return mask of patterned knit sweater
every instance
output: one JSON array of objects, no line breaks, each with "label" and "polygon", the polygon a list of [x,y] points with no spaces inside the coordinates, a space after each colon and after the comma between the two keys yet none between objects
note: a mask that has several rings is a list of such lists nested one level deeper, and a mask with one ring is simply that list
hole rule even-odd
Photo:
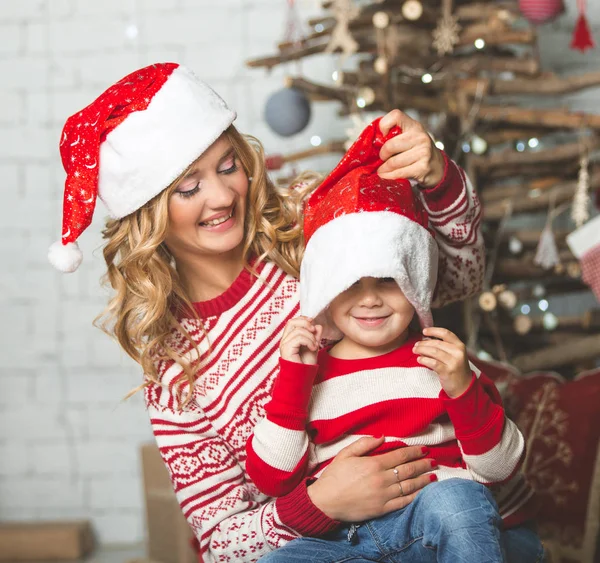
[{"label": "patterned knit sweater", "polygon": [[[192,319],[181,320],[198,346],[202,361],[191,401],[182,409],[176,398],[178,389],[184,385],[181,366],[174,362],[162,362],[157,366],[162,385],[150,384],[146,389],[146,403],[154,433],[163,459],[169,471],[180,505],[198,540],[201,560],[207,563],[219,561],[243,563],[256,561],[263,555],[299,536],[319,536],[339,525],[311,503],[304,481],[289,493],[274,500],[261,493],[246,473],[246,443],[254,427],[264,416],[279,366],[279,341],[286,323],[299,313],[298,282],[271,263],[258,265],[260,280],[244,270],[227,291],[213,300],[195,304],[203,326]],[[446,167],[443,179],[438,186],[420,191],[440,248],[439,281],[434,303],[438,306],[472,295],[480,289],[483,275],[484,247],[479,228],[481,213],[479,202],[462,170],[446,157]],[[173,342],[182,357],[196,358],[196,352],[182,336],[173,333]]]},{"label": "patterned knit sweater", "polygon": [[271,496],[280,496],[290,492],[306,477],[316,478],[342,449],[362,436],[386,436],[385,445],[371,453],[375,454],[409,445],[426,445],[439,465],[434,472],[440,480],[456,477],[473,480],[489,485],[495,485],[500,511],[506,526],[519,524],[529,517],[529,500],[534,495],[519,471],[525,448],[523,436],[513,422],[506,418],[499,394],[493,383],[473,365],[471,386],[459,397],[451,398],[443,391],[436,373],[418,363],[412,347],[422,337],[414,336],[396,350],[374,358],[347,360],[334,358],[326,348],[319,353],[317,366],[281,360],[271,400],[266,406],[266,416],[257,426],[247,445],[246,469],[249,476],[261,491]]}]

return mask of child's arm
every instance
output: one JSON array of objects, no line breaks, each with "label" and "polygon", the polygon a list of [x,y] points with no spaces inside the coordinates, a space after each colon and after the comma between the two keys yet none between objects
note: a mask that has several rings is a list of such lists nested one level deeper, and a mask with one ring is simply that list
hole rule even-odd
[{"label": "child's arm", "polygon": [[423,330],[424,335],[434,337],[440,340],[427,340],[419,342],[415,345],[415,353],[419,354],[418,362],[438,373],[442,387],[440,394],[454,428],[466,464],[472,475],[474,480],[487,484],[503,482],[511,478],[521,465],[525,449],[524,438],[514,423],[506,417],[500,396],[493,383],[473,365],[469,363],[465,346],[452,332],[441,328],[429,328]]},{"label": "child's arm", "polygon": [[308,319],[300,317],[288,322],[280,346],[281,357],[279,373],[275,382],[270,403],[265,406],[266,416],[256,426],[247,443],[246,471],[251,479],[262,492],[270,496],[280,496],[286,494],[295,488],[305,476],[308,459],[308,448],[309,442],[305,427],[308,415],[308,409],[313,383],[317,373],[316,356],[322,327],[314,327]]}]

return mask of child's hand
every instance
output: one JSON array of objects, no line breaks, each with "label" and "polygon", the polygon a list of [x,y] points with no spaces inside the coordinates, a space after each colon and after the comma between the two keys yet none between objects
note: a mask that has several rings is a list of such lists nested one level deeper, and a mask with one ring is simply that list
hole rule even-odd
[{"label": "child's hand", "polygon": [[289,321],[286,326],[280,344],[280,354],[283,359],[294,362],[306,364],[316,364],[320,341],[323,327],[319,325],[312,325],[312,319],[300,316]]},{"label": "child's hand", "polygon": [[471,384],[472,374],[467,355],[466,347],[455,334],[444,328],[433,327],[422,330],[425,336],[436,338],[440,340],[424,340],[416,343],[412,351],[418,355],[417,361],[437,373],[442,387],[448,396],[455,398],[463,394]]}]

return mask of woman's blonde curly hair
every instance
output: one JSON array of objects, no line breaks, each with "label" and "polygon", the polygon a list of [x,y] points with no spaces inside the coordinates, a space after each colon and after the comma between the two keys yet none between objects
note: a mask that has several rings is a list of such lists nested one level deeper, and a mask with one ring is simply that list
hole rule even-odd
[{"label": "woman's blonde curly hair", "polygon": [[[174,264],[173,258],[164,243],[169,222],[168,215],[169,199],[181,177],[188,173],[189,167],[177,180],[137,211],[121,219],[107,220],[103,235],[107,241],[103,253],[108,268],[102,283],[111,286],[115,292],[104,312],[96,319],[95,324],[116,339],[122,347],[144,369],[147,385],[150,381],[161,384],[157,366],[160,361],[177,361],[182,366],[190,390],[196,380],[198,367],[180,357],[173,345],[173,333],[181,333],[198,352],[197,345],[182,325],[177,311],[190,311],[197,316]],[[299,189],[283,189],[275,186],[266,174],[264,151],[260,142],[252,136],[242,136],[233,125],[225,131],[247,176],[252,178],[249,188],[245,221],[244,258],[247,269],[250,258],[273,262],[290,275],[298,277],[304,246],[302,223],[303,198],[316,186],[319,179],[316,174],[304,174],[295,181]],[[186,393],[188,401],[192,394]]]}]

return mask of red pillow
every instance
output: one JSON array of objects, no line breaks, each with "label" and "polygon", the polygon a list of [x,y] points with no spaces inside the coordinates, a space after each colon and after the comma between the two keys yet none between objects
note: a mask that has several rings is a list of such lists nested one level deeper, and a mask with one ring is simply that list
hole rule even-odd
[{"label": "red pillow", "polygon": [[576,561],[590,563],[600,561],[595,556],[600,526],[600,454],[599,448],[600,432],[600,369],[580,374],[574,381],[566,381],[556,373],[533,373],[511,381],[508,388],[509,409],[526,438],[527,452],[523,467],[529,481],[536,491],[540,505],[538,520],[540,535],[548,539],[554,561]]},{"label": "red pillow", "polygon": [[540,510],[537,518],[540,534],[552,555],[552,563],[572,562],[593,563],[600,561],[600,554],[597,550],[600,528],[600,369],[583,373],[570,382],[555,373],[538,372],[521,376],[508,365],[497,362],[487,362],[471,357],[472,362],[485,373],[502,389],[507,413],[519,426],[527,440],[527,452],[523,467],[529,481],[537,492]]}]

